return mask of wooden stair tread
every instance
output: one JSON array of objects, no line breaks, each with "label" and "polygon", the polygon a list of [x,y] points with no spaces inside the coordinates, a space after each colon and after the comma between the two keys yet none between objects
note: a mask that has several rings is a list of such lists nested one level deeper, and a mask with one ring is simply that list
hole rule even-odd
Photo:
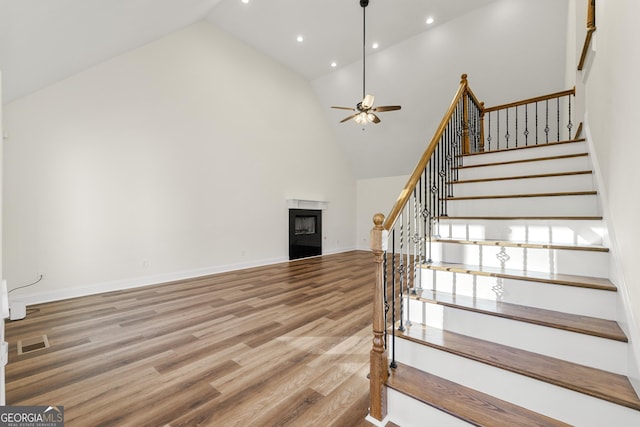
[{"label": "wooden stair tread", "polygon": [[553,146],[575,143],[584,142],[586,138],[576,138],[567,140],[548,143],[515,147],[506,148],[497,150],[485,151],[481,152],[469,153],[458,155],[458,157],[467,157],[483,155],[495,153],[508,152],[512,151]]},{"label": "wooden stair tread", "polygon": [[510,426],[525,425],[548,426],[568,426],[561,422],[513,404],[404,364],[398,363],[396,368],[392,369],[386,385],[391,388],[425,403],[433,407],[472,424],[480,426],[490,426],[501,425]]},{"label": "wooden stair tread", "polygon": [[492,195],[472,196],[459,196],[447,197],[443,199],[449,201],[466,200],[476,200],[495,199],[518,198],[547,197],[570,196],[574,196],[597,195],[597,191],[572,191],[568,192],[559,192],[541,193],[519,194]]},{"label": "wooden stair tread", "polygon": [[486,299],[481,299],[468,296],[429,290],[422,290],[410,295],[417,300],[499,317],[583,334],[624,342],[629,341],[616,321],[538,308]]},{"label": "wooden stair tread", "polygon": [[480,167],[513,164],[542,161],[564,159],[580,157],[588,156],[588,153],[580,153],[560,155],[535,158],[513,160],[500,162],[487,163],[472,165],[464,165],[452,168],[455,169],[466,169]]},{"label": "wooden stair tread", "polygon": [[442,220],[500,220],[504,221],[515,220],[546,220],[550,221],[561,220],[579,221],[586,220],[584,221],[602,220],[603,216],[440,216],[435,219]]},{"label": "wooden stair tread", "polygon": [[582,171],[578,171],[555,173],[536,174],[530,175],[523,175],[502,177],[498,177],[475,179],[468,180],[448,181],[447,184],[461,184],[476,183],[498,181],[541,178],[549,178],[566,176],[585,175],[594,173],[590,170],[584,170]]},{"label": "wooden stair tread", "polygon": [[617,291],[617,288],[608,279],[585,276],[521,270],[463,264],[458,263],[436,262],[429,264],[423,264],[422,267],[435,270],[452,272],[510,279],[532,281],[542,283],[571,286],[612,291]]},{"label": "wooden stair tread", "polygon": [[397,337],[403,337],[412,341],[496,367],[614,403],[636,410],[640,410],[640,400],[627,377],[599,369],[589,367],[547,356],[435,328],[413,325],[403,332],[396,331]]},{"label": "wooden stair tread", "polygon": [[523,242],[510,241],[492,240],[468,240],[458,239],[440,238],[435,240],[436,242],[485,246],[491,246],[538,249],[563,250],[577,250],[584,251],[607,252],[610,250],[606,247],[595,245],[577,245],[555,244],[545,243]]}]

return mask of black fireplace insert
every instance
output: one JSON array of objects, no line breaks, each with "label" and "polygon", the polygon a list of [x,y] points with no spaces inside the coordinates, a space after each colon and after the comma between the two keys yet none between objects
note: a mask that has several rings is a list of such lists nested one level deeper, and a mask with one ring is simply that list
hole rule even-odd
[{"label": "black fireplace insert", "polygon": [[322,210],[294,209],[289,209],[289,260],[313,256],[322,255]]}]

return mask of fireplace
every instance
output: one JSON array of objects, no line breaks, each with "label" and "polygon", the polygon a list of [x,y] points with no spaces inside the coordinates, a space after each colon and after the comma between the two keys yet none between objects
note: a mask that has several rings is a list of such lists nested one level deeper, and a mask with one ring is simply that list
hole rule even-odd
[{"label": "fireplace", "polygon": [[302,209],[289,209],[289,260],[313,256],[322,255],[322,210]]}]

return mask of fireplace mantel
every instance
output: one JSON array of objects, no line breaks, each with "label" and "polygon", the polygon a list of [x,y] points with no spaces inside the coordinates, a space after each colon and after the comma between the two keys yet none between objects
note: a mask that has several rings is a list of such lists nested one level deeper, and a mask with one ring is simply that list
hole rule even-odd
[{"label": "fireplace mantel", "polygon": [[297,199],[287,199],[287,207],[290,209],[305,209],[326,210],[328,207],[328,201],[320,201]]}]

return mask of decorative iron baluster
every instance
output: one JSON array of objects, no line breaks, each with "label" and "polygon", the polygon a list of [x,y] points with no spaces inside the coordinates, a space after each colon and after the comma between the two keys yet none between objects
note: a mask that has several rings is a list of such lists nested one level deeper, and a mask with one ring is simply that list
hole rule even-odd
[{"label": "decorative iron baluster", "polygon": [[509,108],[505,109],[506,121],[506,127],[505,140],[506,140],[505,144],[506,144],[505,148],[508,149],[509,147],[510,132],[509,131]]},{"label": "decorative iron baluster", "polygon": [[560,141],[560,99],[558,96],[557,101],[557,141]]},{"label": "decorative iron baluster", "polygon": [[497,138],[496,145],[496,150],[499,150],[500,148],[500,110],[496,111],[496,122],[497,120],[496,131]]},{"label": "decorative iron baluster", "polygon": [[529,133],[528,126],[528,105],[525,105],[525,129],[523,133],[525,137],[525,146],[528,146],[528,137]]},{"label": "decorative iron baluster", "polygon": [[412,238],[414,243],[413,260],[413,281],[412,294],[416,295],[416,289],[421,285],[417,284],[419,263],[421,262],[421,252],[420,248],[421,244],[419,230],[418,212],[419,210],[418,199],[417,195],[418,191],[415,187],[413,193],[413,211],[414,233]]},{"label": "decorative iron baluster", "polygon": [[568,99],[568,122],[567,126],[568,132],[568,140],[572,140],[572,127],[573,127],[571,115],[572,110],[571,109],[571,96],[573,95],[567,95]]},{"label": "decorative iron baluster", "polygon": [[548,107],[549,100],[547,100],[545,101],[546,113],[545,126],[544,130],[546,135],[546,143],[550,142],[549,141],[549,130],[550,132],[549,123],[549,105]]},{"label": "decorative iron baluster", "polygon": [[428,197],[428,165],[426,165],[423,172],[424,176],[424,201],[425,207],[423,211],[422,215],[424,219],[424,237],[426,242],[428,242],[428,251],[427,258],[426,262],[430,264],[432,261],[431,255],[432,253],[432,241],[430,233],[430,227],[429,225],[431,213],[430,208],[430,197]]},{"label": "decorative iron baluster", "polygon": [[388,325],[388,314],[390,307],[388,296],[388,280],[387,276],[388,272],[387,267],[388,252],[385,250],[383,257],[383,291],[384,313],[384,321],[385,329],[383,337],[384,339],[384,348],[387,349],[388,347],[388,331],[387,333]]},{"label": "decorative iron baluster", "polygon": [[418,264],[419,262],[418,271],[418,280],[416,292],[422,292],[422,263],[424,262],[424,258],[426,250],[425,245],[425,229],[424,225],[421,231],[420,226],[421,223],[420,218],[422,218],[422,213],[424,208],[422,198],[422,185],[423,179],[422,174],[418,181],[417,187],[418,204],[418,208],[416,212],[416,223],[418,224],[416,228],[416,235],[419,241]]},{"label": "decorative iron baluster", "polygon": [[390,366],[392,369],[397,367],[395,360],[396,338],[396,332],[395,334],[396,326],[396,282],[395,251],[395,226],[391,232],[392,236],[392,240],[391,245],[392,249],[391,262],[392,299],[392,342],[392,354]]},{"label": "decorative iron baluster", "polygon": [[399,263],[398,269],[400,294],[399,295],[399,308],[400,312],[399,315],[400,325],[398,330],[402,332],[405,331],[404,324],[404,315],[403,311],[404,299],[404,284],[405,274],[404,276],[405,269],[403,256],[404,242],[404,210],[400,215],[400,238]]},{"label": "decorative iron baluster", "polygon": [[516,106],[515,109],[515,147],[518,147],[518,106]]},{"label": "decorative iron baluster", "polygon": [[538,104],[536,101],[536,145],[538,145]]},{"label": "decorative iron baluster", "polygon": [[488,128],[487,147],[488,151],[491,151],[491,143],[492,139],[491,134],[491,115],[492,117],[491,111],[488,115]]},{"label": "decorative iron baluster", "polygon": [[412,233],[411,226],[412,218],[411,216],[412,212],[410,208],[411,200],[410,198],[405,209],[407,216],[406,249],[405,253],[406,259],[404,271],[405,277],[406,315],[406,320],[405,324],[407,327],[411,326],[410,303],[410,292],[412,285],[412,274],[413,269],[411,251],[411,239]]}]

